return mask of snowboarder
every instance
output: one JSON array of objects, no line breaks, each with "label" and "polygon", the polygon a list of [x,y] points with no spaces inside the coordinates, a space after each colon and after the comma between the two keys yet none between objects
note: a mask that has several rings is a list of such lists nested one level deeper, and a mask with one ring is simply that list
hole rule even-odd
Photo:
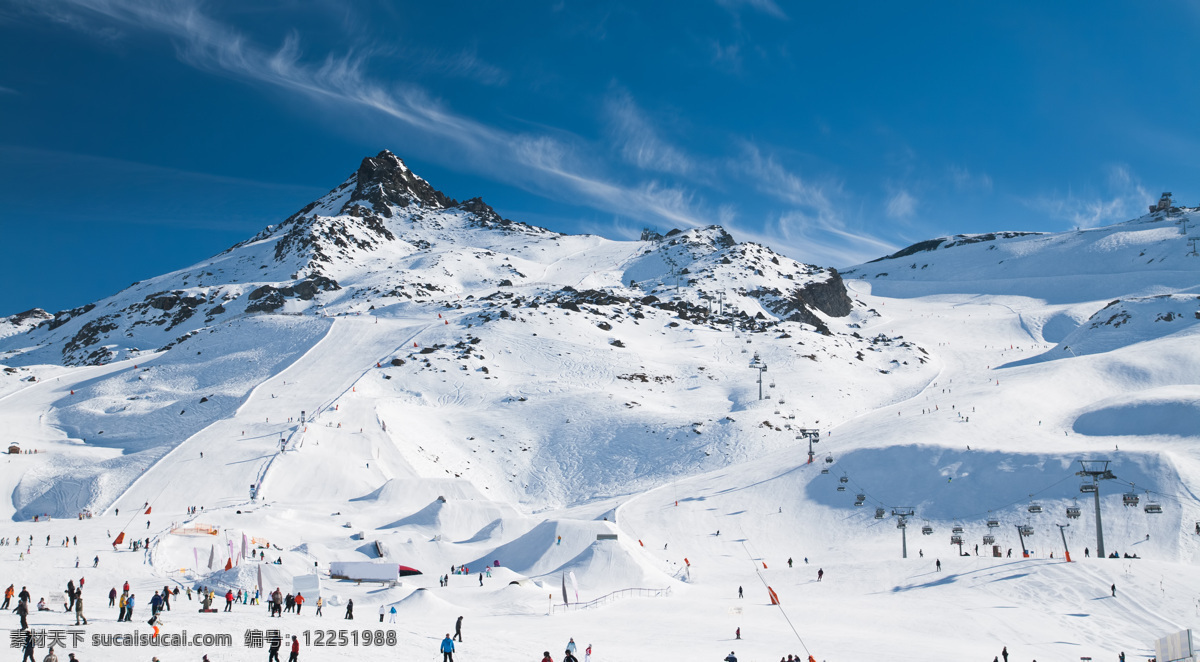
[{"label": "snowboarder", "polygon": [[76,626],[80,626],[80,620],[83,620],[83,625],[87,625],[87,620],[83,613],[83,605],[81,592],[78,592],[74,600],[75,604]]},{"label": "snowboarder", "polygon": [[455,650],[454,643],[448,632],[440,644],[440,650],[443,655],[443,662],[453,662],[453,654]]},{"label": "snowboarder", "polygon": [[455,629],[455,633],[453,638],[461,643],[462,641],[461,631],[463,616],[460,615],[456,620]]}]

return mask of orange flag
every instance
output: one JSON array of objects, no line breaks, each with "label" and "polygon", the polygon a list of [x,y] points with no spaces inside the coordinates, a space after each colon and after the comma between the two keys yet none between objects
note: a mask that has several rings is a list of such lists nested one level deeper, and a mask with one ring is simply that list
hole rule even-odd
[{"label": "orange flag", "polygon": [[113,544],[116,545],[122,544],[125,536],[124,532],[120,532],[119,534],[114,541]]},{"label": "orange flag", "polygon": [[148,507],[145,512],[146,515],[150,515],[152,510],[152,507]]},{"label": "orange flag", "polygon": [[779,599],[776,593],[772,588],[768,586],[768,590],[770,599],[772,605],[779,605],[780,603]]},{"label": "orange flag", "polygon": [[229,571],[228,570],[232,569],[233,565],[232,558],[231,558],[229,559],[228,559],[226,564],[225,566],[225,570]]}]

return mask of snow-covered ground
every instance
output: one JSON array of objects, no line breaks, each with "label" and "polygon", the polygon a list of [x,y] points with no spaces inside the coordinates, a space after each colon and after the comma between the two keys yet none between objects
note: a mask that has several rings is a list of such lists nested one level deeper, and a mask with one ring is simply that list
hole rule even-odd
[{"label": "snow-covered ground", "polygon": [[[1200,259],[1187,257],[1173,217],[1158,215],[1083,233],[981,237],[851,268],[843,303],[834,276],[707,228],[633,243],[563,236],[494,219],[475,205],[447,206],[402,169],[399,189],[424,200],[372,219],[347,182],[309,210],[214,259],[0,340],[9,372],[0,372],[0,417],[8,439],[37,454],[4,455],[0,534],[0,580],[59,607],[30,617],[34,629],[75,629],[60,605],[67,580],[86,577],[86,635],[147,632],[148,598],[162,585],[254,589],[260,568],[267,591],[314,571],[322,575],[323,618],[311,595],[302,615],[270,620],[263,607],[235,606],[232,613],[202,614],[182,595],[165,619],[164,633],[234,634],[231,648],[129,650],[81,644],[81,660],[250,660],[266,652],[245,646],[244,631],[274,627],[302,635],[302,659],[359,659],[372,653],[435,660],[440,639],[464,616],[459,660],[559,659],[570,636],[596,660],[705,659],[775,660],[793,654],[823,660],[987,660],[1006,646],[1013,660],[1146,659],[1154,638],[1191,626],[1200,613],[1196,430],[1200,417],[1200,354],[1195,347]],[[1097,559],[1092,495],[1080,493],[1079,460],[1108,460],[1116,479],[1101,482],[1105,549],[1138,559]],[[394,587],[329,579],[330,562],[375,560],[421,569]],[[395,631],[395,645],[364,652],[363,638],[317,649],[318,630]],[[104,596],[128,579],[139,601],[134,621],[118,624]],[[149,554],[110,544],[119,533],[151,540]],[[243,538],[265,548],[266,562],[236,559]],[[801,427],[821,430],[813,464]],[[572,604],[607,598],[591,609],[562,608],[564,585]],[[463,564],[471,569],[441,587],[438,577]],[[767,365],[759,401],[754,355]],[[379,624],[377,613],[394,605],[398,622]],[[275,309],[246,312],[253,302],[275,298]],[[903,533],[893,511],[913,509]],[[950,544],[953,527],[962,527],[963,548]],[[1122,506],[1122,493],[1138,494],[1138,506]],[[342,618],[351,598],[357,619]]]}]

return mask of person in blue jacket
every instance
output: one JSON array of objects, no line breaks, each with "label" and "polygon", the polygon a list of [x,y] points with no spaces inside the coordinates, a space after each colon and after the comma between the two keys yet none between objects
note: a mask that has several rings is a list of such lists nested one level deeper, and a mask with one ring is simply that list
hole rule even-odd
[{"label": "person in blue jacket", "polygon": [[455,650],[454,642],[448,632],[441,643],[440,649],[443,654],[443,662],[453,662],[453,654]]}]

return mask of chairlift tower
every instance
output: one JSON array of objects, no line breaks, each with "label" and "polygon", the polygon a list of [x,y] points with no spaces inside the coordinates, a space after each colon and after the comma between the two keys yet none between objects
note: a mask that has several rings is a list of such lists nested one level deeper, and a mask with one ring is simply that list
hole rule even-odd
[{"label": "chairlift tower", "polygon": [[1111,480],[1117,478],[1108,467],[1111,461],[1103,460],[1080,460],[1081,470],[1075,474],[1079,476],[1091,477],[1093,485],[1097,488],[1093,492],[1094,499],[1096,522],[1097,548],[1098,558],[1105,558],[1105,553],[1103,539],[1102,522],[1100,506],[1100,499],[1099,480]]},{"label": "chairlift tower", "polygon": [[1197,251],[1197,246],[1196,248],[1197,241],[1200,241],[1200,238],[1192,237],[1187,239],[1190,244],[1190,251],[1185,255],[1195,257],[1200,255]]},{"label": "chairlift tower", "polygon": [[757,381],[759,390],[758,400],[763,400],[763,375],[767,370],[768,368],[766,363],[762,361],[757,352],[753,356],[749,366],[750,369],[754,369],[758,371],[758,377]]},{"label": "chairlift tower", "polygon": [[907,558],[907,549],[906,536],[907,518],[911,517],[915,515],[915,510],[910,507],[903,507],[901,508],[893,508],[891,514],[897,517],[897,527],[902,531],[902,558]]},{"label": "chairlift tower", "polygon": [[1071,561],[1069,550],[1065,536],[1065,529],[1071,525],[1069,524],[1055,524],[1060,528],[1060,532],[1064,545],[1064,551],[1066,560],[1069,564]]},{"label": "chairlift tower", "polygon": [[807,438],[809,447],[808,452],[808,464],[814,463],[815,455],[813,448],[813,443],[819,443],[820,431],[818,429],[801,428],[797,430],[797,437],[803,437]]}]

